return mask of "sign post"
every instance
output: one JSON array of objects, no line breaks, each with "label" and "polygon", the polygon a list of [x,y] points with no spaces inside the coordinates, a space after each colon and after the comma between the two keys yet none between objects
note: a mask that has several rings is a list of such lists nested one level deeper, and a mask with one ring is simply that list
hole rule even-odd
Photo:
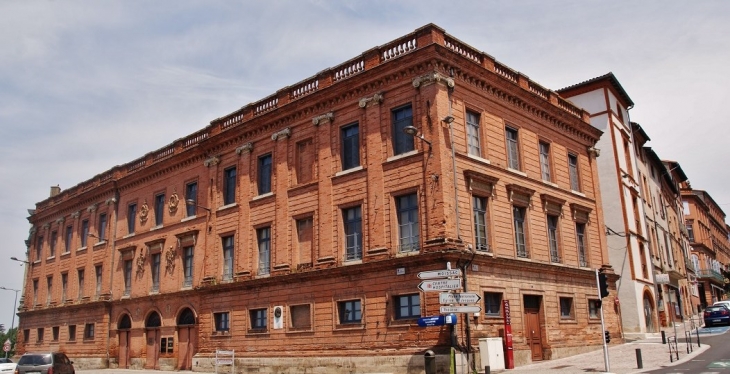
[{"label": "sign post", "polygon": [[513,336],[511,328],[511,324],[510,305],[508,300],[503,300],[502,304],[503,309],[505,333],[505,359],[506,369],[514,369],[515,365],[514,361],[513,340]]}]

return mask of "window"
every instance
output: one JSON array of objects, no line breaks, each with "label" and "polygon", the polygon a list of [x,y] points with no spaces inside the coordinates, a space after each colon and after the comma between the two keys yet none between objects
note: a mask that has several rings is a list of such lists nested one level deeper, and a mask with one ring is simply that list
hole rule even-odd
[{"label": "window", "polygon": [[480,118],[479,114],[471,111],[467,111],[466,114],[467,134],[468,138],[468,154],[479,157],[481,157],[481,151],[480,128]]},{"label": "window", "polygon": [[472,197],[473,208],[474,230],[475,239],[474,237],[476,250],[489,252],[490,248],[488,239],[487,222],[487,198],[476,196]]},{"label": "window", "polygon": [[308,303],[303,305],[295,305],[290,307],[291,325],[292,329],[304,329],[308,330],[312,328],[311,317],[311,307]]},{"label": "window", "polygon": [[691,242],[695,242],[694,232],[693,227],[693,222],[691,221],[686,221],[686,227],[690,243]]},{"label": "window", "polygon": [[690,215],[690,210],[689,203],[687,201],[683,201],[683,214],[686,215]]},{"label": "window", "polygon": [[360,166],[359,151],[359,127],[358,122],[350,125],[346,126],[341,129],[342,153],[342,169],[345,170]]},{"label": "window", "polygon": [[47,277],[47,287],[46,304],[50,304],[52,295],[52,290],[53,280],[52,276],[48,276],[50,277]]},{"label": "window", "polygon": [[71,248],[72,241],[73,235],[73,227],[71,226],[67,226],[66,228],[65,239],[65,243],[64,253],[69,253]]},{"label": "window", "polygon": [[302,184],[312,181],[314,177],[314,167],[316,163],[316,157],[313,144],[313,140],[311,138],[297,143],[296,153],[297,159],[296,158],[297,183]]},{"label": "window", "polygon": [[227,236],[222,238],[223,248],[223,272],[222,276],[223,280],[231,280],[233,275],[234,246],[234,236]]},{"label": "window", "polygon": [[160,267],[161,253],[155,253],[151,255],[151,271],[152,285],[151,292],[158,292],[160,284]]},{"label": "window", "polygon": [[559,248],[558,235],[558,227],[559,217],[554,215],[547,215],[548,237],[551,262],[556,263],[561,263]]},{"label": "window", "polygon": [[57,241],[57,231],[52,231],[51,234],[49,252],[50,257],[55,257],[55,253]]},{"label": "window", "polygon": [[345,260],[349,261],[352,260],[358,260],[362,259],[362,233],[361,210],[360,206],[343,209],[343,216],[345,236]]},{"label": "window", "polygon": [[573,154],[568,154],[568,160],[570,183],[571,190],[580,192],[580,187],[578,167],[578,157]]},{"label": "window", "polygon": [[270,273],[270,269],[271,231],[270,227],[263,228],[257,229],[258,249],[258,255],[259,259],[258,266],[258,275],[265,275]]},{"label": "window", "polygon": [[511,128],[507,127],[505,129],[507,148],[507,154],[508,168],[516,170],[520,170],[519,148],[518,135],[518,130]]},{"label": "window", "polygon": [[54,342],[59,340],[59,330],[60,330],[59,326],[56,326],[52,327],[52,339]]},{"label": "window", "polygon": [[418,208],[417,194],[413,193],[407,195],[396,197],[397,218],[399,227],[399,252],[409,252],[418,251],[420,242],[419,235]]},{"label": "window", "polygon": [[23,338],[25,342],[29,342],[30,340],[30,330],[28,329],[24,329],[23,332]]},{"label": "window", "polygon": [[92,323],[86,323],[84,329],[84,339],[94,339],[95,334],[94,329],[94,324]]},{"label": "window", "polygon": [[89,223],[88,219],[84,219],[81,223],[81,230],[80,235],[81,247],[83,248],[87,247],[87,243],[89,231]]},{"label": "window", "polygon": [[253,309],[249,311],[250,317],[251,329],[256,329],[263,330],[267,329],[267,309]]},{"label": "window", "polygon": [[644,244],[643,243],[639,243],[639,249],[640,263],[642,274],[643,279],[648,279],[649,275]]},{"label": "window", "polygon": [[193,256],[194,250],[193,252],[194,246],[187,246],[183,248],[183,273],[184,271],[183,287],[191,287],[193,279]]},{"label": "window", "polygon": [[585,234],[585,230],[586,224],[581,222],[577,222],[576,224],[577,246],[579,262],[579,266],[584,267],[588,267],[588,262],[586,249]]},{"label": "window", "polygon": [[[631,148],[629,145],[629,140],[627,139],[623,139],[624,151],[625,160],[626,166],[626,171],[629,176],[633,177],[633,168],[631,154]],[[651,172],[652,170],[652,176],[655,176],[655,171],[653,167],[652,166]]]},{"label": "window", "polygon": [[137,207],[136,203],[131,203],[133,204],[129,204],[128,209],[127,218],[128,230],[128,234],[133,234],[135,231],[135,223],[136,219]]},{"label": "window", "polygon": [[161,337],[160,340],[160,353],[165,354],[171,354],[173,353],[174,345],[174,337]]},{"label": "window", "polygon": [[37,328],[37,342],[43,342],[44,336],[44,328]]},{"label": "window", "polygon": [[33,303],[34,307],[38,302],[37,298],[38,294],[38,290],[39,284],[38,279],[34,279],[33,282]]},{"label": "window", "polygon": [[96,265],[95,267],[96,283],[95,292],[95,296],[98,297],[100,296],[101,292],[103,269],[102,265]]},{"label": "window", "polygon": [[236,193],[236,167],[229,167],[224,170],[223,201],[224,205],[227,205],[235,203]]},{"label": "window", "polygon": [[68,275],[67,273],[63,273],[61,274],[62,284],[62,288],[61,303],[65,303],[67,299],[68,279]]},{"label": "window", "polygon": [[513,212],[514,228],[516,251],[518,257],[527,258],[528,256],[528,252],[526,243],[525,226],[525,220],[526,208],[523,207],[513,206]]},{"label": "window", "polygon": [[259,157],[258,162],[258,194],[261,195],[272,192],[272,154],[268,154]]},{"label": "window", "polygon": [[36,260],[41,260],[42,258],[43,237],[44,236],[38,236],[36,240]]},{"label": "window", "polygon": [[124,263],[124,290],[123,295],[125,296],[129,296],[131,291],[132,271],[132,260],[125,260]]},{"label": "window", "polygon": [[76,339],[76,326],[74,325],[69,325],[68,327],[68,331],[69,341],[75,341]]},{"label": "window", "polygon": [[78,279],[78,299],[80,300],[83,298],[84,294],[84,283],[85,273],[84,269],[78,269],[77,273]]},{"label": "window", "polygon": [[412,126],[412,109],[410,104],[406,106],[398,108],[392,111],[392,120],[393,142],[394,155],[398,155],[415,150],[413,136],[409,135],[404,132],[404,128],[408,126]]},{"label": "window", "polygon": [[299,255],[298,264],[312,264],[312,258],[313,226],[313,217],[305,217],[307,218],[300,219],[296,221],[297,227],[297,232]]},{"label": "window", "polygon": [[155,196],[155,226],[161,226],[163,225],[163,221],[165,202],[165,195],[163,194],[159,194]]},{"label": "window", "polygon": [[539,142],[540,160],[541,170],[541,174],[542,180],[547,181],[552,181],[551,175],[550,158],[550,144],[545,142]]},{"label": "window", "polygon": [[589,301],[588,299],[589,313],[589,319],[599,319],[600,317],[600,313],[601,305],[600,300],[594,299],[590,299]]},{"label": "window", "polygon": [[502,293],[490,292],[485,292],[484,296],[485,310],[485,315],[488,317],[500,317],[501,315]]},{"label": "window", "polygon": [[103,242],[106,241],[107,218],[107,214],[103,213],[99,215],[98,230],[97,234],[99,242]]},{"label": "window", "polygon": [[214,313],[214,317],[215,329],[216,332],[229,332],[230,328],[230,316],[229,312],[218,312]]},{"label": "window", "polygon": [[563,319],[573,319],[573,298],[567,297],[561,297],[559,298],[560,302],[560,318]]},{"label": "window", "polygon": [[418,318],[421,316],[420,309],[420,298],[419,294],[410,294],[406,295],[394,296],[395,319],[409,319]]},{"label": "window", "polygon": [[[186,185],[185,194],[186,212],[186,216],[189,217],[196,216],[197,202],[197,191],[198,187],[197,182],[191,182]],[[188,200],[192,200],[194,204],[188,205],[187,203]]]},{"label": "window", "polygon": [[342,301],[338,302],[339,324],[357,324],[361,323],[362,318],[361,305],[361,300],[349,300],[347,301]]}]

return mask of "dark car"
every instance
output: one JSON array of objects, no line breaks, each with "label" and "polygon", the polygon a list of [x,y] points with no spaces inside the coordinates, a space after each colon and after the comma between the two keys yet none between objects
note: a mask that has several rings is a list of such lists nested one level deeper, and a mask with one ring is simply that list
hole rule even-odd
[{"label": "dark car", "polygon": [[19,358],[14,374],[75,374],[75,370],[73,364],[64,353],[56,352],[45,352],[41,353],[27,353]]},{"label": "dark car", "polygon": [[720,305],[714,305],[706,308],[704,312],[704,322],[706,327],[710,327],[714,325],[725,324],[730,325],[730,310],[724,306]]}]

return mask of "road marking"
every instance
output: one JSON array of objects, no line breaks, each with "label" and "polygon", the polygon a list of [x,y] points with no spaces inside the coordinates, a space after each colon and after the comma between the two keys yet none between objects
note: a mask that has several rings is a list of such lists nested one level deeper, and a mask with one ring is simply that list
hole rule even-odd
[{"label": "road marking", "polygon": [[730,361],[714,361],[707,366],[707,368],[730,368]]}]

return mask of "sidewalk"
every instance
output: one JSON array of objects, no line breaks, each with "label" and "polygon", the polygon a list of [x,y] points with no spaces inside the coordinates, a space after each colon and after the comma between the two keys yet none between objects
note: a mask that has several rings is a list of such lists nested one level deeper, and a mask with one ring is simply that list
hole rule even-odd
[{"label": "sidewalk", "polygon": [[[697,347],[697,340],[696,329],[692,331],[692,351],[687,354],[687,344],[685,344],[685,326],[681,323],[677,323],[676,328],[679,361],[675,352],[672,358],[673,362],[670,361],[669,344],[662,344],[661,334],[657,333],[652,337],[618,345],[609,345],[608,351],[610,368],[609,373],[621,374],[642,373],[679,364],[688,361],[711,347],[702,342],[702,338],[710,334],[700,333],[701,347]],[[605,368],[603,348],[595,351],[578,355],[521,366],[513,370],[497,371],[492,371],[493,373],[516,374],[534,374],[538,372],[542,374],[584,374],[588,372],[606,373]],[[675,335],[674,327],[662,328],[668,340]],[[644,368],[638,369],[636,349],[640,349]],[[690,330],[690,323],[687,321],[686,328]]]}]

